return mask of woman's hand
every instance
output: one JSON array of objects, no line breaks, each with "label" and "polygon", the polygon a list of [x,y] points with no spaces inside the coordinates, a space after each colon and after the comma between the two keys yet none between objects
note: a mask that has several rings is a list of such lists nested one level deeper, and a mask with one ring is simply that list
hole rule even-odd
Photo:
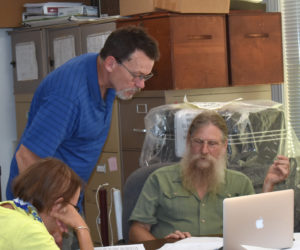
[{"label": "woman's hand", "polygon": [[49,214],[52,217],[56,220],[56,226],[58,230],[52,234],[55,240],[59,246],[62,238],[61,236],[63,232],[67,232],[68,230],[67,226],[73,228],[76,232],[79,244],[81,250],[93,250],[94,248],[92,240],[89,231],[89,229],[83,218],[81,216],[77,211],[73,205],[64,201],[63,198],[58,198],[51,210]]},{"label": "woman's hand", "polygon": [[68,226],[74,229],[75,229],[80,226],[84,226],[87,227],[87,226],[84,220],[81,216],[77,211],[74,206],[70,204],[63,201],[63,198],[59,198],[56,202],[52,209],[51,208],[50,216],[56,218],[57,222],[57,226],[60,228],[61,232],[67,232],[68,230]]}]

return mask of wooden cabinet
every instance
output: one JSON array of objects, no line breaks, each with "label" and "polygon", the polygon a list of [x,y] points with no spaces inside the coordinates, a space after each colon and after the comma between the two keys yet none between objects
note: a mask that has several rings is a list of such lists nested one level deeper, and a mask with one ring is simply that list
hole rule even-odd
[{"label": "wooden cabinet", "polygon": [[153,71],[155,75],[146,85],[146,89],[153,90],[186,89],[224,87],[232,85],[244,85],[278,83],[283,83],[283,73],[281,33],[281,13],[269,13],[257,11],[238,11],[226,15],[186,14],[156,13],[148,15],[141,15],[130,18],[125,18],[117,20],[117,26],[134,25],[142,26],[158,41],[161,54],[161,60],[155,64]]},{"label": "wooden cabinet", "polygon": [[227,63],[226,30],[225,15],[207,15],[195,14],[185,15],[166,13],[155,14],[135,17],[128,19],[119,19],[117,22],[117,27],[128,25],[137,25],[143,27],[158,41],[161,55],[160,61],[156,63],[153,70],[155,76],[146,83],[146,90],[169,89],[183,89],[194,88],[217,87],[228,86]]},{"label": "wooden cabinet", "polygon": [[230,52],[230,63],[229,63],[231,74],[231,85],[237,85],[261,84],[268,83],[281,83],[284,81],[283,77],[283,73],[281,25],[281,17],[280,13],[245,12],[247,13],[232,13],[228,15],[228,33]]}]

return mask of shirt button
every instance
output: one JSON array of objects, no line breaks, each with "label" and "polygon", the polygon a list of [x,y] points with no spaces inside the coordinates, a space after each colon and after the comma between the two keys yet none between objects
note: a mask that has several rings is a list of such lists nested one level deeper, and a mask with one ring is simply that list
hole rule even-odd
[{"label": "shirt button", "polygon": [[205,203],[202,203],[202,207],[206,206],[205,205]]},{"label": "shirt button", "polygon": [[201,219],[201,222],[204,223],[206,222],[205,219]]}]

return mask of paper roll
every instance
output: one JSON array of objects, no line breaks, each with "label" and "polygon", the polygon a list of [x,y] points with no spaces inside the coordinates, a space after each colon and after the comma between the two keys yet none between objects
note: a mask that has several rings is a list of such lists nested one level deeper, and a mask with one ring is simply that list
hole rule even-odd
[{"label": "paper roll", "polygon": [[123,239],[122,224],[122,206],[121,193],[119,189],[115,189],[114,187],[113,191],[114,203],[116,219],[117,228],[117,232],[118,240],[119,240]]}]

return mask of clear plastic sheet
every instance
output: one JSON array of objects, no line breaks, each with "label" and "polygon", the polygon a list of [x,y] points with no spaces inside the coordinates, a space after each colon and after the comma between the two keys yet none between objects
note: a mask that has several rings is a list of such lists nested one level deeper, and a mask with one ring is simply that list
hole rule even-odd
[{"label": "clear plastic sheet", "polygon": [[[196,102],[190,103],[185,99],[185,103],[159,106],[151,110],[145,117],[145,122],[146,134],[140,159],[140,166],[143,167],[160,164],[163,165],[179,162],[185,149],[186,137],[186,133],[190,123],[196,115],[204,110],[209,109],[215,110],[222,115],[226,122],[229,131],[228,150],[228,168],[240,171],[247,175],[252,180],[256,193],[261,192],[265,176],[268,169],[278,154],[289,156],[291,165],[291,173],[288,179],[284,182],[276,186],[276,190],[291,188],[295,189],[295,197],[300,197],[299,173],[300,149],[298,140],[291,127],[285,120],[284,110],[282,104],[267,100],[243,101],[238,100],[230,102]],[[300,231],[300,198],[295,200],[295,230]]]}]

